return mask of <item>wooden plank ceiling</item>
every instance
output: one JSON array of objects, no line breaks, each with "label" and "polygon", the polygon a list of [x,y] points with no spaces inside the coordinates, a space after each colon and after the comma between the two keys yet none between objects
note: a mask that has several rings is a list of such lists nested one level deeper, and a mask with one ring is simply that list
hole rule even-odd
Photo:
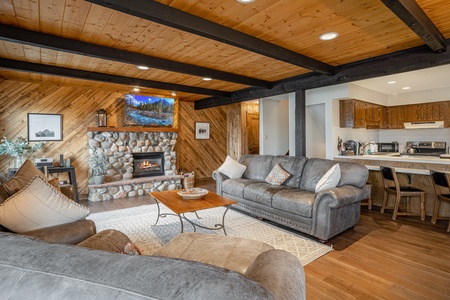
[{"label": "wooden plank ceiling", "polygon": [[[288,84],[296,83],[306,76],[320,80],[341,79],[344,67],[360,61],[370,61],[380,56],[393,54],[424,45],[429,55],[440,55],[441,59],[434,58],[433,65],[450,63],[446,49],[446,39],[450,39],[450,2],[446,0],[417,0],[401,0],[395,1],[381,0],[257,0],[245,5],[233,0],[143,0],[86,1],[82,0],[1,0],[0,7],[0,76],[9,79],[91,87],[127,92],[138,85],[143,93],[169,96],[174,90],[180,100],[201,102],[204,107],[226,104],[229,98],[238,101],[251,97],[253,89],[259,92],[253,95],[270,94],[271,88],[284,84],[271,92],[290,91]],[[339,37],[332,41],[319,41],[319,35],[331,31],[339,33]],[[135,66],[147,63],[156,66],[144,72]],[[213,77],[211,81],[201,80],[204,76]],[[207,37],[200,36],[200,31],[206,31]],[[217,33],[224,35],[220,37],[211,36]],[[243,43],[239,48],[235,41]]]}]

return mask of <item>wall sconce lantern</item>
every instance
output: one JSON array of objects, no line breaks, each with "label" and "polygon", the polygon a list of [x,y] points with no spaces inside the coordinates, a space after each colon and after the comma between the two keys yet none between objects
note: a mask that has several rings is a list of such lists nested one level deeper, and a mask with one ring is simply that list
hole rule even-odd
[{"label": "wall sconce lantern", "polygon": [[107,112],[103,108],[99,110],[98,110],[96,114],[97,118],[97,126],[100,127],[106,127],[107,125]]}]

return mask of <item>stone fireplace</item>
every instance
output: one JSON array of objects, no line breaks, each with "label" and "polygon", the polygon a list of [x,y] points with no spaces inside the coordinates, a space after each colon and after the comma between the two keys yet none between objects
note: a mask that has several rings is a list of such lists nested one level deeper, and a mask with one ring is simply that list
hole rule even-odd
[{"label": "stone fireplace", "polygon": [[143,153],[133,153],[133,178],[152,176],[159,176],[164,175],[164,152],[145,152]]},{"label": "stone fireplace", "polygon": [[178,135],[176,131],[160,132],[152,128],[144,132],[139,127],[135,133],[132,128],[111,128],[103,128],[95,127],[88,131],[89,156],[95,153],[105,153],[108,161],[104,184],[98,185],[93,185],[91,172],[89,172],[89,191],[88,200],[93,201],[102,201],[121,198],[138,196],[153,191],[173,190],[182,188],[181,180],[182,176],[176,174],[177,166],[175,146],[176,147]]}]

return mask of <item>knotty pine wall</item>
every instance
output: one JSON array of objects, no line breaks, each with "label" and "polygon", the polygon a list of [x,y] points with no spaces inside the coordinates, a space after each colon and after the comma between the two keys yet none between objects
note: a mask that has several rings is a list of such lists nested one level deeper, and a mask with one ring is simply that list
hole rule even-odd
[{"label": "knotty pine wall", "polygon": [[[85,87],[64,86],[51,83],[24,82],[0,79],[0,123],[1,137],[5,136],[9,139],[15,139],[20,136],[27,138],[27,113],[54,113],[63,115],[63,142],[47,142],[43,150],[34,153],[28,158],[45,157],[53,158],[55,162],[59,162],[59,155],[64,154],[65,158],[70,158],[72,165],[76,167],[76,173],[79,192],[82,197],[87,195],[88,168],[87,163],[88,152],[86,128],[95,126],[96,111],[102,107],[108,111],[108,126],[122,126],[123,114],[123,91],[102,90]],[[221,107],[195,111],[193,102],[179,101],[179,137],[176,149],[178,157],[178,167],[187,172],[195,171],[197,178],[211,177],[212,171],[222,164],[226,156],[227,146],[227,107]],[[194,140],[194,127],[196,121],[205,122],[210,122],[211,132],[211,140]],[[6,175],[8,168],[13,167],[13,158],[3,154],[0,158],[0,172]],[[58,175],[62,180],[66,178],[62,175]]]}]

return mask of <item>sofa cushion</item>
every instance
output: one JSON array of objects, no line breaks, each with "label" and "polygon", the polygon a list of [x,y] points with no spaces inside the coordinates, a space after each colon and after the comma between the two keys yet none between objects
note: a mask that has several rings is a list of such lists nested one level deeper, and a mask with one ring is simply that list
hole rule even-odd
[{"label": "sofa cushion", "polygon": [[[177,258],[205,263],[235,271],[244,274],[259,254],[269,250],[274,249],[274,247],[259,241],[228,236],[222,236],[213,234],[191,233],[181,233],[172,240],[152,255],[163,256],[173,258]],[[219,253],[226,253],[226,255],[216,255]]]},{"label": "sofa cushion", "polygon": [[271,204],[273,195],[274,195],[280,191],[288,189],[293,189],[286,186],[280,185],[282,186],[277,186],[271,185],[267,183],[259,182],[260,183],[255,183],[248,185],[244,188],[244,198],[251,201],[269,206],[270,208]]},{"label": "sofa cushion", "polygon": [[227,156],[225,161],[218,169],[218,171],[233,179],[236,178],[241,178],[243,174],[246,169],[246,166],[239,163],[229,156]]},{"label": "sofa cushion", "polygon": [[282,184],[290,187],[297,188],[300,186],[300,182],[304,167],[308,159],[306,157],[284,156],[275,156],[272,162],[275,165],[277,162],[285,170],[293,175]]},{"label": "sofa cushion", "polygon": [[13,177],[7,182],[3,184],[3,185],[9,196],[11,196],[23,188],[36,176],[46,177],[39,169],[37,169],[31,161],[27,159],[17,171]]},{"label": "sofa cushion", "polygon": [[223,182],[222,187],[222,192],[237,197],[243,198],[244,196],[244,188],[249,185],[251,184],[258,183],[258,181],[246,179],[228,179]]},{"label": "sofa cushion", "polygon": [[315,193],[318,193],[323,190],[332,188],[336,187],[339,182],[341,177],[341,173],[339,164],[336,164],[329,169],[319,181],[316,185],[315,189]]},{"label": "sofa cushion", "polygon": [[272,295],[260,284],[247,278],[242,274],[214,266],[197,262],[153,256],[134,256],[89,249],[72,245],[52,244],[19,235],[0,233],[0,266],[0,282],[1,294],[10,296],[10,299],[44,299],[98,299],[239,299],[274,299]]},{"label": "sofa cushion", "polygon": [[272,161],[275,156],[269,155],[243,155],[240,159],[240,163],[245,165],[248,167],[244,173],[243,178],[260,181],[265,181],[265,179],[273,167]]},{"label": "sofa cushion", "polygon": [[71,200],[65,196],[43,178],[36,176],[26,187],[9,198],[4,203],[0,205],[0,224],[14,232],[19,233],[76,221],[83,219],[90,214],[89,209]]},{"label": "sofa cushion", "polygon": [[288,178],[292,176],[292,175],[281,167],[277,162],[271,171],[265,179],[266,182],[272,185],[282,185]]},{"label": "sofa cushion", "polygon": [[291,189],[287,190],[284,190],[277,193],[273,196],[272,203],[272,207],[284,211],[302,216],[311,218],[316,194],[312,192],[295,189]]}]

